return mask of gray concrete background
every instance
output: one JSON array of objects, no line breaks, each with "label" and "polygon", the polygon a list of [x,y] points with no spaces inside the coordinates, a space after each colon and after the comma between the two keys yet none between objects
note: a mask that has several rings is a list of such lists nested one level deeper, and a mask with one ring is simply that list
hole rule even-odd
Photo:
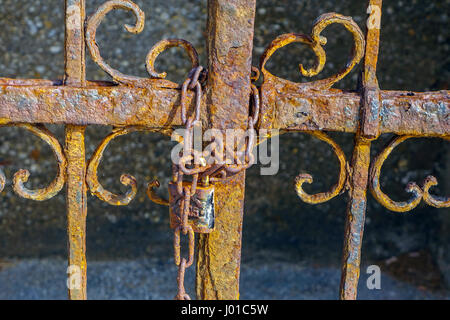
[{"label": "gray concrete background", "polygon": [[[337,179],[337,161],[327,145],[304,134],[293,133],[280,138],[280,172],[275,176],[260,176],[256,166],[248,171],[244,227],[243,264],[251,267],[255,261],[268,261],[267,266],[285,262],[286,267],[304,265],[330,269],[337,274],[342,249],[346,196],[341,196],[325,204],[313,206],[300,202],[293,188],[294,177],[300,172],[311,172],[316,180],[307,190],[314,192],[326,190]],[[133,174],[139,181],[139,194],[128,207],[112,207],[93,197],[88,199],[87,253],[89,261],[139,261],[156,257],[167,260],[171,255],[171,239],[166,208],[151,203],[145,196],[145,183],[157,176],[165,186],[170,178],[170,150],[172,143],[160,135],[136,133],[113,140],[100,167],[100,182],[112,192],[124,192],[119,180],[121,172]],[[11,178],[20,167],[31,171],[29,187],[43,187],[52,179],[56,171],[52,151],[41,141],[17,128],[0,128],[0,161],[8,179],[0,204],[0,261],[7,265],[12,261],[20,268],[22,259],[59,259],[66,256],[65,215],[64,192],[48,202],[34,202],[19,198],[12,193]],[[383,208],[369,195],[367,218],[363,247],[363,261],[365,265],[376,263],[387,266],[384,270],[395,278],[433,294],[445,290],[444,278],[450,279],[450,217],[448,208],[439,210],[422,205],[407,214],[392,213]],[[386,1],[382,23],[382,37],[378,77],[382,88],[420,91],[448,89],[449,69],[449,36],[448,27],[449,1],[413,1]],[[59,79],[63,73],[63,45],[64,37],[62,1],[50,0],[21,1],[13,0],[0,0],[0,77]],[[206,1],[154,0],[135,0],[146,13],[146,27],[140,35],[127,34],[122,25],[134,21],[128,14],[120,11],[110,13],[98,30],[98,42],[103,56],[111,65],[127,74],[145,76],[145,55],[155,42],[164,38],[183,38],[193,43],[205,65],[205,45]],[[254,47],[254,66],[266,46],[278,35],[287,32],[309,33],[314,19],[323,13],[332,11],[351,16],[363,28],[367,1],[293,0],[258,0]],[[427,175],[434,174],[441,184],[432,191],[441,195],[449,194],[449,145],[439,139],[417,139],[403,143],[390,157],[383,168],[382,182],[385,191],[396,200],[406,199],[409,195],[403,191],[408,181],[422,182]],[[297,64],[312,65],[314,58],[310,51],[299,45],[291,45],[275,54],[267,66],[275,75],[301,82]],[[328,62],[321,78],[333,73],[345,63],[351,46],[351,36],[337,25],[326,29]],[[181,51],[172,48],[158,59],[157,68],[168,72],[170,80],[180,82],[188,72],[189,62]],[[87,131],[86,149],[88,157],[111,128],[90,126]],[[350,158],[353,136],[344,134],[332,134]],[[88,79],[109,79],[88,57]],[[359,69],[355,70],[336,87],[355,89]],[[6,278],[0,275],[0,286],[20,280],[20,273],[10,272]],[[103,0],[89,0],[86,5],[90,15]],[[383,135],[374,145],[374,154],[381,149],[389,137]],[[63,127],[48,126],[63,142]],[[261,272],[258,268],[245,267],[251,273],[243,273],[242,287],[248,283],[244,275]],[[421,263],[403,263],[418,252]],[[279,282],[264,280],[269,287]],[[316,297],[311,290],[309,297]]]}]

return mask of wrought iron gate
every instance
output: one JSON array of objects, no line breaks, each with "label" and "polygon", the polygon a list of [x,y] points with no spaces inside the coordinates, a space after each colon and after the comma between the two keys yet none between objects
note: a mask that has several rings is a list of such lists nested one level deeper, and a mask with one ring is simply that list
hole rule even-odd
[{"label": "wrought iron gate", "polygon": [[[57,176],[48,187],[36,190],[27,189],[28,170],[20,170],[13,177],[13,190],[22,197],[38,201],[53,198],[66,184],[68,227],[69,266],[80,272],[80,286],[69,287],[69,298],[86,300],[86,279],[85,234],[88,191],[112,205],[127,205],[137,193],[136,178],[123,174],[120,181],[130,189],[125,195],[116,195],[104,189],[97,179],[97,168],[108,143],[116,137],[136,131],[152,131],[171,134],[175,128],[186,127],[189,132],[199,121],[205,126],[223,131],[227,129],[256,129],[256,135],[248,137],[243,162],[238,164],[186,165],[196,154],[190,149],[185,163],[175,163],[170,202],[158,198],[152,189],[160,184],[156,181],[150,183],[147,192],[152,201],[170,206],[175,237],[175,259],[179,269],[177,299],[189,298],[183,287],[184,269],[193,264],[195,230],[198,234],[198,246],[196,294],[199,299],[237,299],[239,295],[239,280],[241,237],[246,168],[252,163],[250,158],[254,144],[269,137],[263,129],[306,132],[329,144],[340,162],[339,181],[327,192],[311,195],[303,190],[303,183],[312,183],[313,178],[305,173],[297,177],[295,187],[299,197],[311,204],[324,203],[348,190],[349,197],[345,232],[340,299],[356,299],[366,206],[366,189],[370,190],[376,200],[392,211],[403,212],[411,210],[422,201],[433,207],[450,207],[450,199],[432,195],[429,190],[438,183],[434,177],[428,177],[421,186],[411,182],[406,189],[413,195],[408,201],[395,202],[382,192],[379,180],[382,165],[394,148],[406,140],[417,137],[439,137],[449,141],[449,91],[417,93],[379,90],[376,74],[383,0],[369,0],[366,36],[351,18],[334,13],[324,14],[315,21],[310,35],[292,33],[279,36],[265,50],[258,68],[252,67],[251,58],[256,0],[208,0],[207,45],[207,70],[202,69],[195,49],[189,42],[178,39],[162,40],[152,47],[145,61],[150,78],[141,78],[122,74],[104,62],[95,40],[97,28],[107,13],[114,9],[128,10],[136,17],[135,25],[125,25],[127,32],[138,33],[144,29],[144,12],[130,0],[111,0],[104,3],[89,19],[85,20],[85,0],[65,0],[65,77],[61,83],[45,80],[0,78],[0,125],[20,127],[33,133],[51,146],[58,163]],[[347,66],[338,73],[326,79],[305,83],[296,83],[277,77],[266,70],[265,65],[275,51],[293,42],[305,43],[316,55],[317,61],[313,68],[307,69],[300,65],[302,75],[311,77],[320,73],[326,63],[325,40],[321,33],[327,26],[334,23],[341,24],[352,34],[354,43]],[[180,47],[186,50],[192,63],[192,71],[182,86],[164,79],[166,74],[155,71],[154,63],[159,54],[170,47]],[[111,125],[115,128],[101,143],[88,161],[85,156],[84,135],[86,125]],[[332,89],[333,85],[345,77],[362,59],[364,64],[359,91],[354,92]],[[112,78],[114,82],[92,82],[85,79],[85,46],[94,60]],[[347,161],[341,148],[327,135],[327,131],[355,133],[355,145],[351,162]],[[396,136],[374,160],[370,156],[371,143],[383,133],[392,133]],[[188,223],[188,219],[206,207],[214,214],[214,226]],[[44,125],[49,123],[66,124],[64,147]],[[180,237],[189,234],[189,259],[180,259]],[[0,190],[5,186],[5,175],[0,171]],[[263,78],[259,88],[255,85],[261,71]],[[192,176],[183,182],[183,176]]]}]

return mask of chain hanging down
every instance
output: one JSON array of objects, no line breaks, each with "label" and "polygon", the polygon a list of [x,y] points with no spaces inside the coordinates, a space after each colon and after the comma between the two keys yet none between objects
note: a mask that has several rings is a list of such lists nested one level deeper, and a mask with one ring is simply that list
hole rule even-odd
[{"label": "chain hanging down", "polygon": [[[191,71],[188,77],[184,82],[182,86],[181,101],[181,119],[185,126],[185,132],[183,142],[183,148],[178,163],[173,163],[173,179],[169,186],[170,220],[171,226],[174,230],[174,254],[175,264],[179,267],[177,276],[178,292],[174,299],[181,300],[191,300],[190,296],[185,291],[184,284],[185,270],[193,264],[194,258],[195,235],[193,226],[199,225],[198,221],[189,223],[189,217],[195,217],[197,221],[200,216],[206,216],[205,212],[199,213],[205,210],[213,214],[214,209],[213,194],[213,189],[206,196],[204,203],[198,197],[198,182],[199,174],[207,169],[205,160],[200,153],[192,148],[194,126],[199,124],[200,109],[202,93],[201,83],[199,81],[199,77],[204,74],[201,65]],[[186,101],[187,88],[191,90],[195,89],[195,107],[193,116],[188,119],[187,114],[185,99]],[[181,257],[181,234],[188,235],[189,241],[189,254],[188,259]],[[211,227],[208,223],[202,227],[196,228],[195,232],[210,232]],[[183,181],[184,175],[192,177],[191,181]],[[209,208],[205,209],[208,205],[209,200]],[[214,217],[207,217],[210,219]]]},{"label": "chain hanging down", "polygon": [[[153,190],[154,187],[159,187],[159,181],[154,181],[149,184],[147,193],[150,199],[156,203],[170,206],[170,225],[174,232],[174,257],[175,263],[178,267],[178,274],[177,278],[178,290],[175,300],[190,300],[190,296],[186,293],[184,285],[185,271],[194,263],[195,241],[195,233],[211,233],[214,228],[214,184],[249,168],[254,162],[253,150],[256,135],[254,127],[258,119],[259,111],[259,96],[258,89],[252,84],[252,92],[254,105],[252,114],[248,119],[248,133],[246,137],[244,150],[232,150],[232,161],[223,161],[216,158],[211,161],[207,161],[208,156],[206,152],[199,151],[194,148],[194,130],[201,126],[200,118],[200,112],[202,93],[202,87],[201,82],[205,80],[206,74],[201,66],[191,70],[181,89],[181,118],[185,128],[184,134],[180,139],[183,148],[178,152],[179,159],[172,163],[173,177],[169,185],[169,201],[159,198]],[[195,90],[195,101],[193,115],[188,117],[186,104],[187,90]],[[223,155],[225,147],[223,140],[219,137],[214,137],[213,142],[208,146]],[[181,235],[188,236],[188,258],[181,257]]]}]

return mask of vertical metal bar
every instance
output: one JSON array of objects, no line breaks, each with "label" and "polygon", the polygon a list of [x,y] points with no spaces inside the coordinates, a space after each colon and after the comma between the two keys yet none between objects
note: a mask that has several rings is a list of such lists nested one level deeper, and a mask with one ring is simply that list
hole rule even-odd
[{"label": "vertical metal bar", "polygon": [[[67,214],[68,248],[69,252],[68,257],[69,270],[68,289],[69,298],[75,300],[83,300],[87,298],[86,289],[86,273],[87,269],[85,252],[86,248],[85,239],[87,206],[86,201],[86,186],[85,179],[86,167],[84,139],[85,126],[67,125],[65,132],[65,150],[68,162],[67,171]],[[65,67],[64,84],[72,86],[83,86],[85,83],[85,46],[84,31],[85,9],[85,0],[65,0]]]},{"label": "vertical metal bar", "polygon": [[65,0],[65,69],[64,81],[65,85],[83,86],[85,82],[85,42],[84,31],[85,9],[85,0]]},{"label": "vertical metal bar", "polygon": [[[207,107],[210,114],[210,122],[212,127],[223,130],[230,129],[247,129],[248,110],[251,87],[250,77],[256,0],[208,0],[207,42],[208,58],[208,66]],[[216,216],[215,231],[208,235],[199,235],[198,248],[196,290],[198,299],[238,299],[241,250],[242,224],[245,187],[245,171],[215,186],[215,210]]]},{"label": "vertical metal bar", "polygon": [[350,181],[351,185],[350,198],[347,209],[347,213],[343,253],[342,270],[340,290],[340,298],[344,300],[352,300],[356,299],[357,293],[357,288],[360,272],[360,267],[361,249],[365,218],[366,204],[366,192],[368,180],[368,174],[370,162],[370,142],[362,138],[358,137],[355,146],[352,161],[353,174]]},{"label": "vertical metal bar", "polygon": [[382,0],[370,0],[368,9],[369,17],[367,23],[367,33],[363,77],[363,93],[360,122],[356,138],[352,161],[352,173],[350,181],[350,199],[348,204],[343,254],[341,284],[340,287],[340,298],[346,300],[354,300],[357,296],[357,289],[360,272],[361,249],[363,236],[366,208],[366,194],[368,183],[370,160],[370,153],[371,141],[379,137],[379,130],[380,93],[376,76],[376,68],[378,57],[381,16]]}]

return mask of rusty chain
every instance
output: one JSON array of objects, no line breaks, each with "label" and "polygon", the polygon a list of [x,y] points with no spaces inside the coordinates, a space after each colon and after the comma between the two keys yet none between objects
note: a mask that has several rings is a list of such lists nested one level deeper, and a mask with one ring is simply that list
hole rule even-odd
[{"label": "rusty chain", "polygon": [[[174,176],[173,179],[177,186],[176,190],[180,199],[180,225],[174,229],[174,254],[175,264],[179,267],[177,276],[178,292],[174,299],[181,300],[191,300],[190,296],[185,291],[184,284],[185,270],[193,264],[194,256],[194,247],[195,235],[193,229],[188,223],[191,205],[190,204],[192,195],[195,193],[197,187],[199,172],[206,170],[204,165],[196,168],[188,169],[185,165],[194,159],[194,166],[200,158],[197,152],[192,149],[193,127],[195,122],[199,121],[202,90],[199,79],[204,69],[200,66],[191,70],[187,78],[182,85],[181,96],[181,117],[186,129],[183,142],[184,146],[183,151],[183,155],[177,164],[173,165]],[[194,115],[187,119],[186,101],[187,89],[195,89],[195,104]],[[189,237],[189,259],[181,258],[181,252],[180,233]],[[192,175],[192,181],[190,186],[183,186],[183,175]],[[205,164],[201,160],[201,164]]]},{"label": "rusty chain", "polygon": [[[171,227],[174,231],[175,262],[178,267],[178,299],[190,299],[184,288],[185,270],[193,264],[195,233],[210,233],[214,227],[214,182],[224,183],[216,194],[218,201],[227,201],[228,191],[233,189],[233,196],[240,200],[217,211],[224,219],[216,230],[228,233],[207,239],[199,250],[200,259],[208,258],[208,266],[198,272],[200,298],[238,298],[239,259],[242,224],[241,214],[245,188],[243,176],[228,184],[224,180],[249,167],[254,161],[252,152],[256,139],[271,138],[263,135],[264,130],[296,131],[310,134],[330,145],[339,161],[340,171],[338,182],[327,192],[308,194],[302,187],[314,181],[310,174],[300,174],[296,180],[296,192],[303,201],[313,204],[326,202],[349,189],[344,246],[340,298],[355,299],[360,271],[361,250],[367,203],[367,185],[377,201],[391,211],[404,212],[412,210],[422,202],[437,208],[450,207],[450,198],[437,196],[429,191],[439,183],[435,177],[429,175],[422,184],[408,183],[407,191],[413,195],[407,201],[394,201],[384,192],[380,177],[383,164],[399,145],[410,139],[432,136],[449,141],[449,91],[423,92],[381,90],[376,76],[381,29],[382,0],[369,0],[366,37],[353,18],[334,13],[325,13],[315,20],[310,34],[289,33],[278,36],[265,49],[258,69],[252,67],[252,101],[248,118],[244,111],[248,106],[248,64],[252,57],[254,24],[255,0],[234,0],[232,6],[237,10],[220,10],[231,1],[223,0],[209,1],[207,37],[208,66],[213,74],[208,81],[207,107],[200,113],[203,83],[207,72],[199,66],[198,54],[192,44],[183,39],[165,39],[155,44],[147,54],[145,65],[150,78],[143,78],[124,74],[110,66],[102,57],[96,38],[97,30],[108,13],[116,9],[128,11],[135,17],[135,23],[124,25],[128,32],[139,33],[144,29],[145,13],[131,0],[107,0],[86,20],[86,0],[65,0],[65,61],[63,82],[40,79],[16,79],[0,78],[0,126],[14,126],[26,129],[49,144],[56,156],[58,173],[48,187],[32,190],[26,187],[30,172],[21,169],[13,177],[13,189],[21,197],[38,201],[50,199],[67,186],[67,206],[69,266],[80,266],[80,287],[68,289],[70,299],[87,299],[86,227],[87,191],[111,205],[128,205],[137,194],[137,181],[132,175],[121,175],[121,183],[129,188],[125,194],[115,194],[105,189],[99,182],[97,170],[106,148],[114,138],[138,131],[158,132],[171,135],[173,128],[181,123],[188,131],[184,141],[186,145],[181,161],[173,166],[173,180],[169,185],[170,200],[159,198],[152,188],[160,186],[158,181],[151,182],[147,191],[149,198],[157,203],[170,206]],[[323,71],[327,60],[323,31],[332,24],[339,24],[352,34],[353,43],[349,59],[339,72],[319,80],[297,83],[273,75],[264,67],[276,51],[292,43],[301,43],[309,47],[317,59],[310,69],[299,63],[300,74],[309,77],[316,76]],[[236,148],[226,143],[230,155],[225,162],[215,160],[208,165],[205,154],[190,148],[196,127],[202,117],[221,129],[239,127],[246,120],[249,133],[238,137],[243,144]],[[162,52],[174,46],[185,50],[193,68],[181,86],[166,79],[166,73],[155,71],[155,61]],[[110,125],[115,128],[99,145],[90,159],[86,162],[85,131],[88,125]],[[331,88],[350,73],[360,61],[364,62],[359,90],[355,92]],[[339,145],[327,135],[326,131],[356,134],[352,160],[348,161]],[[113,83],[86,81],[86,46],[94,63],[112,77]],[[395,136],[371,162],[372,141],[387,133]],[[42,124],[65,124],[65,146]],[[189,238],[188,256],[181,258],[181,234]],[[187,112],[189,89],[196,95],[192,114]],[[181,118],[173,119],[173,109],[179,105],[179,87],[181,87]],[[213,143],[218,150],[225,150],[223,140],[216,138]],[[220,279],[220,290],[209,290],[216,284],[207,277]],[[235,264],[233,268],[221,268],[217,261]],[[6,177],[0,169],[0,191],[4,186]],[[259,77],[259,69],[263,78],[258,90],[254,85]],[[210,257],[207,249],[213,248],[218,254]],[[241,43],[238,52],[230,43]],[[256,137],[255,126],[260,130]]]},{"label": "rusty chain", "polygon": [[[189,217],[198,215],[191,204],[192,198],[196,193],[199,180],[206,184],[215,183],[249,168],[254,162],[254,157],[252,153],[256,136],[254,127],[258,120],[260,102],[258,88],[253,84],[251,85],[253,100],[253,112],[248,118],[248,137],[246,137],[246,146],[244,151],[234,152],[233,159],[237,164],[207,164],[203,153],[192,148],[194,127],[199,122],[202,92],[202,84],[206,79],[206,73],[202,66],[191,69],[181,88],[181,118],[186,130],[184,134],[181,156],[178,162],[173,164],[173,181],[176,185],[177,199],[179,207],[179,225],[174,228],[174,257],[175,263],[178,267],[177,283],[178,289],[175,299],[180,300],[191,300],[190,296],[185,291],[184,283],[185,271],[194,263],[195,239],[195,233],[189,222]],[[195,90],[195,102],[193,115],[188,118],[186,100],[188,90]],[[181,234],[188,235],[188,258],[181,258]],[[212,142],[223,151],[224,147],[223,141],[216,141]],[[184,181],[184,176],[192,176],[191,182]],[[242,164],[239,159],[242,155],[244,159]]]},{"label": "rusty chain", "polygon": [[[208,170],[204,172],[201,178],[205,179],[206,174],[209,181],[214,183],[221,181],[242,171],[247,169],[252,166],[255,160],[252,150],[255,145],[256,137],[255,126],[258,122],[260,109],[259,89],[252,83],[251,86],[253,101],[253,108],[252,113],[248,118],[248,135],[244,151],[233,151],[233,162],[237,165],[229,164],[215,164]],[[223,141],[214,141],[213,143],[219,142],[222,150],[224,149]],[[239,160],[242,158],[244,159],[243,163]],[[255,81],[254,76],[251,81]],[[256,80],[259,75],[257,72]],[[256,68],[252,69],[258,72]]]}]

